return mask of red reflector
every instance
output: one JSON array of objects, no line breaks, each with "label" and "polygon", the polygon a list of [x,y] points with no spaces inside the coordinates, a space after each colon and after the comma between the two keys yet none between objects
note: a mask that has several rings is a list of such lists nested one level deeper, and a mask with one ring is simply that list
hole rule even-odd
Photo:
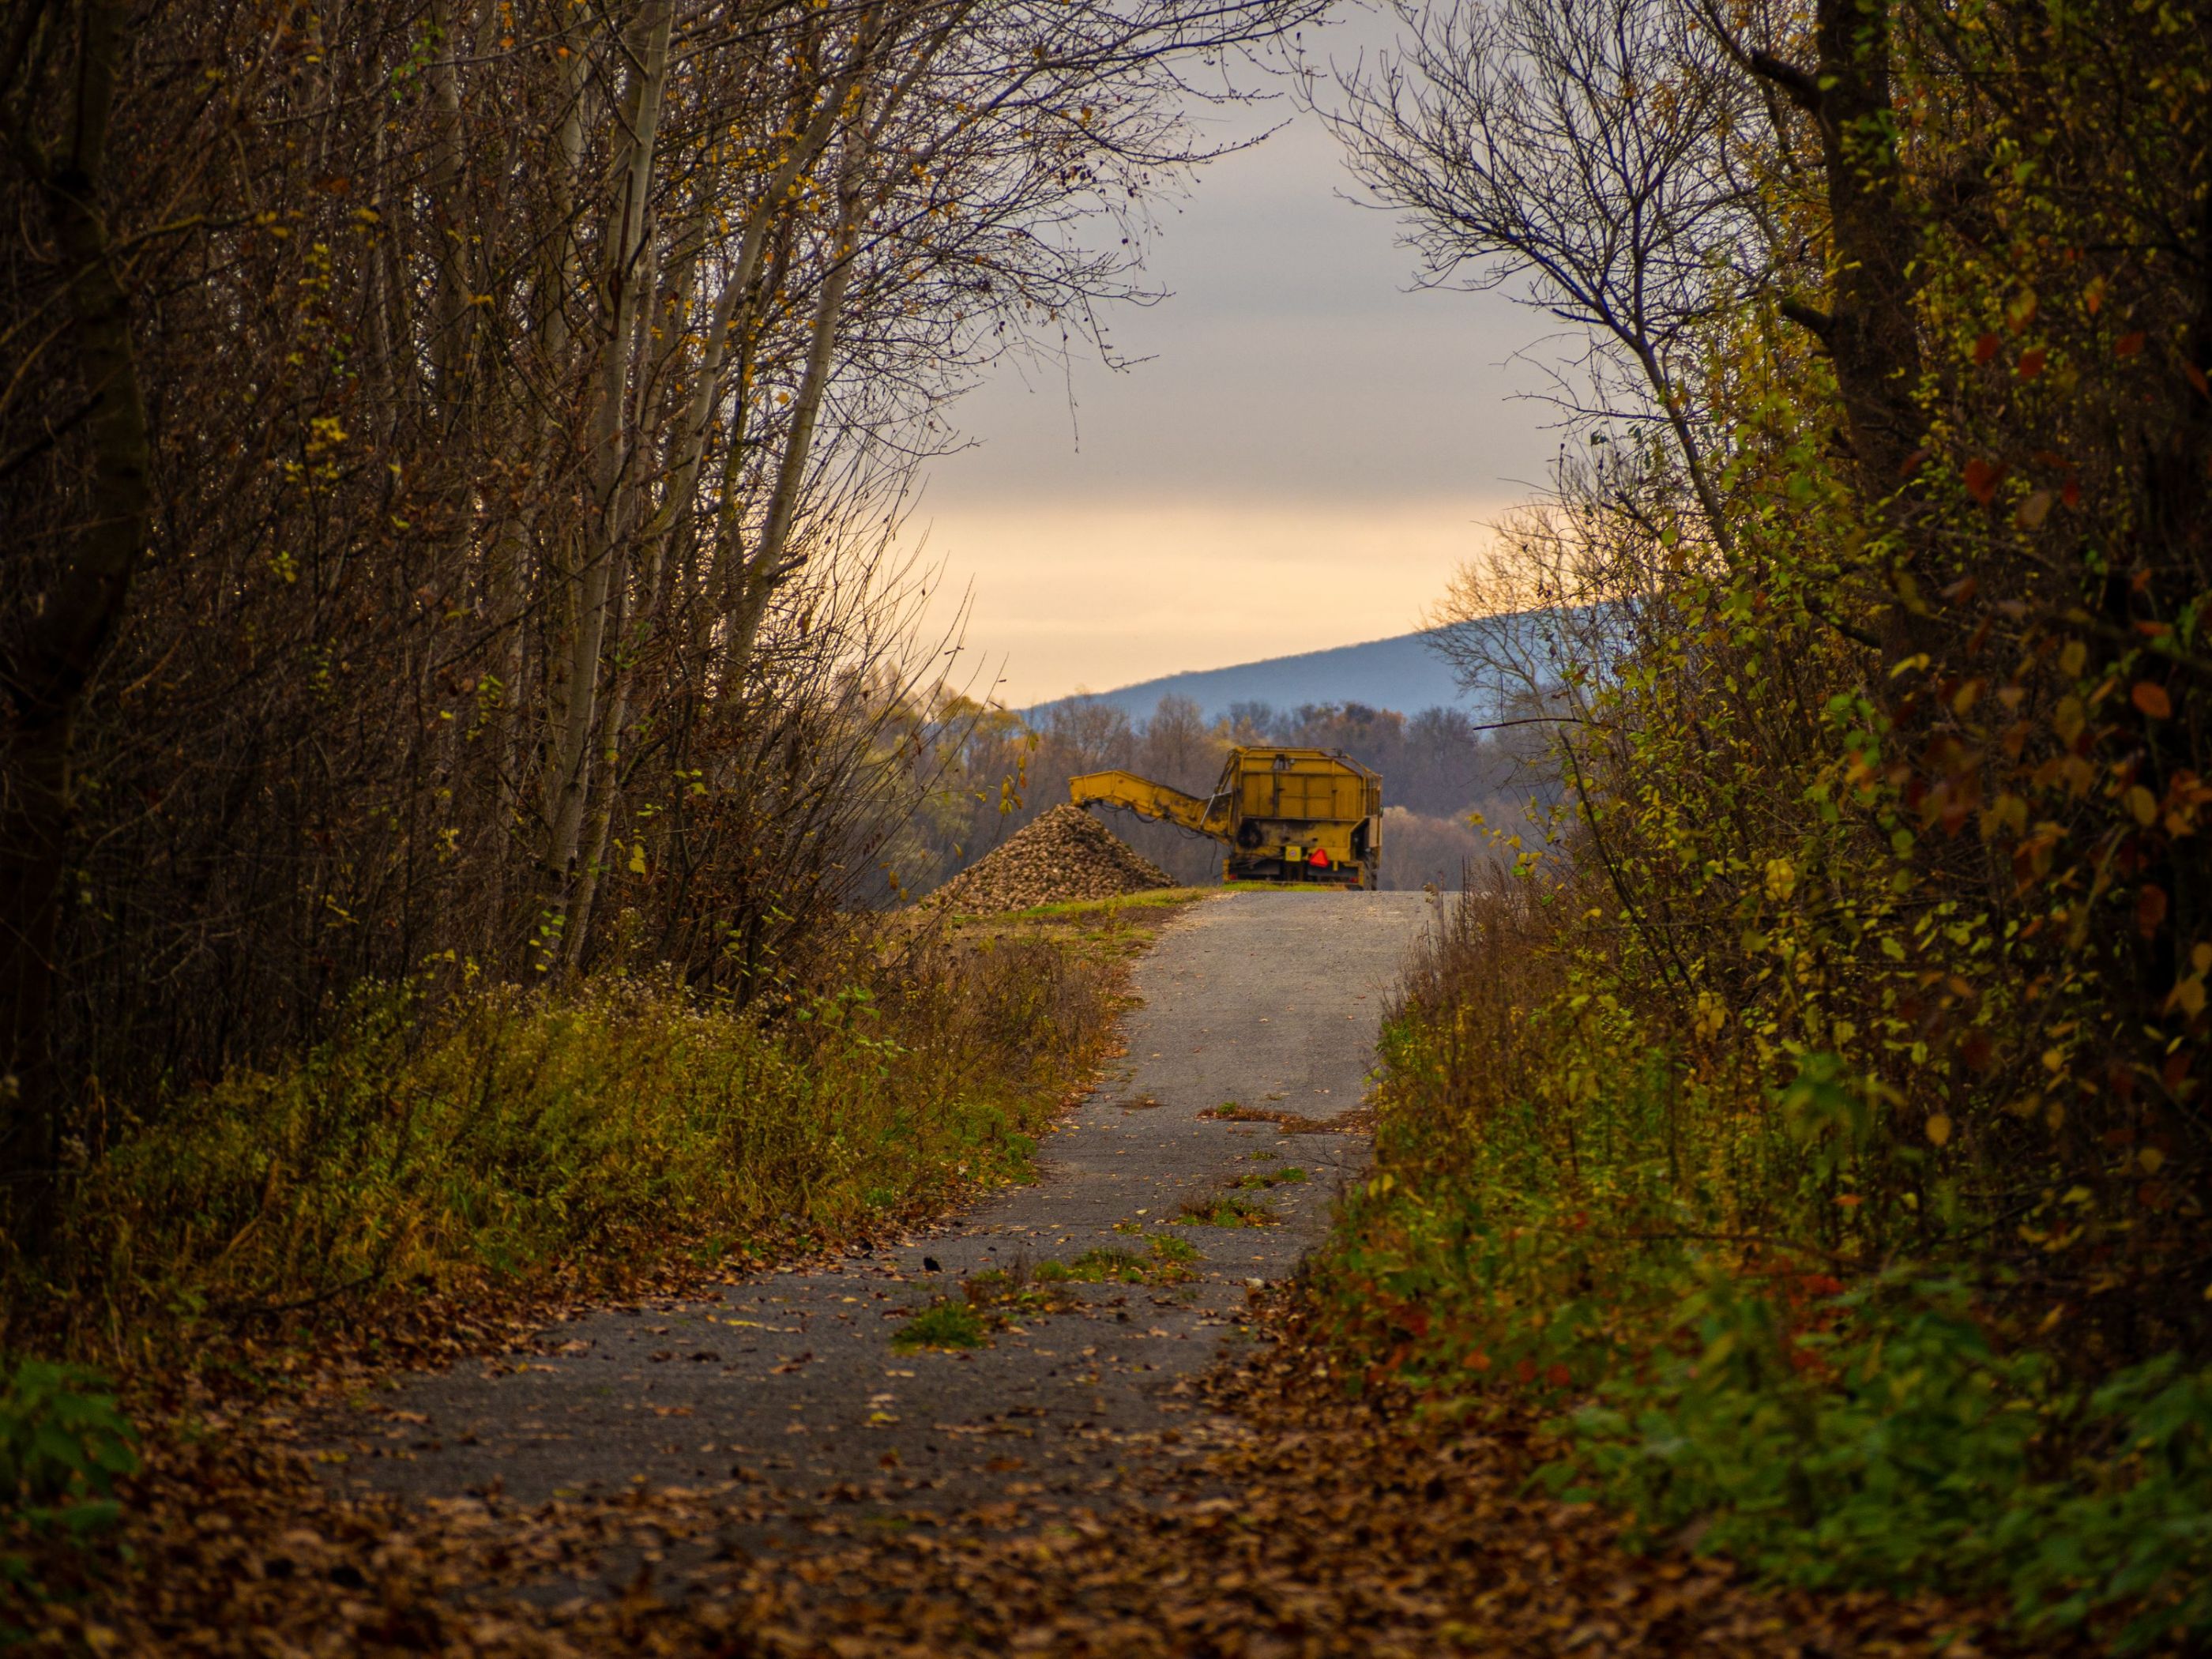
[{"label": "red reflector", "polygon": [[1316,847],[1312,853],[1309,861],[1311,866],[1317,868],[1328,868],[1331,863],[1326,848]]}]

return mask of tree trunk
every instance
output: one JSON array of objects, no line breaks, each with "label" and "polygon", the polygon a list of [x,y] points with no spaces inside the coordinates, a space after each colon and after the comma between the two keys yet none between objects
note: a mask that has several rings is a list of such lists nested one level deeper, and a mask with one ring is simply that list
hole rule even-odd
[{"label": "tree trunk", "polygon": [[803,561],[792,558],[789,550],[820,407],[833,369],[836,338],[856,267],[857,243],[863,224],[861,177],[865,167],[866,121],[857,115],[852,123],[840,181],[837,235],[834,262],[824,276],[811,326],[810,347],[759,544],[744,564],[738,610],[729,621],[730,638],[725,665],[725,684],[735,687],[749,665],[769,605],[777,587]]},{"label": "tree trunk", "polygon": [[672,15],[671,0],[654,0],[641,20],[629,94],[618,108],[623,133],[611,175],[611,231],[603,270],[604,289],[611,296],[601,382],[595,393],[591,434],[594,502],[573,570],[567,619],[570,627],[560,679],[561,697],[549,744],[547,900],[556,909],[564,909],[573,895],[591,776],[592,741],[599,721],[599,684],[610,607],[628,528],[628,421],[631,368],[644,297],[649,293],[649,202],[653,155],[667,70]]},{"label": "tree trunk", "polygon": [[13,665],[5,669],[7,707],[0,819],[0,1032],[4,1032],[8,1081],[0,1108],[0,1190],[18,1240],[36,1237],[51,1223],[64,1091],[55,1054],[56,953],[70,834],[72,729],[87,687],[120,620],[146,538],[150,504],[150,449],[147,417],[132,349],[130,302],[113,265],[111,235],[100,206],[108,125],[124,47],[125,9],[118,0],[85,0],[70,151],[50,161],[32,150],[54,238],[67,270],[70,334],[92,411],[85,424],[92,471],[86,521],[73,539],[65,564]]},{"label": "tree trunk", "polygon": [[1820,0],[1816,22],[1820,122],[1833,244],[1831,307],[1826,336],[1844,402],[1854,453],[1870,502],[1886,498],[1903,483],[1905,465],[1917,444],[1924,422],[1915,400],[1922,372],[1914,312],[1918,287],[1910,268],[1917,240],[1916,222],[1905,199],[1893,138],[1891,31],[1887,0]]}]

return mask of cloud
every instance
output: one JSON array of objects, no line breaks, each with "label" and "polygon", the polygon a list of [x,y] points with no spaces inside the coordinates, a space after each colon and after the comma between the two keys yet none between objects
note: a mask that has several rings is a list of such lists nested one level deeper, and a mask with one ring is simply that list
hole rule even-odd
[{"label": "cloud", "polygon": [[949,617],[963,583],[973,581],[973,608],[959,668],[981,674],[974,690],[1019,707],[1082,689],[1103,690],[1156,676],[1395,635],[1413,629],[1454,566],[1483,550],[1503,500],[1428,497],[1382,503],[1164,498],[1144,502],[1020,501],[970,504],[926,515],[927,552],[945,561],[950,580],[936,594],[939,617]]},{"label": "cloud", "polygon": [[[1354,205],[1335,142],[1310,114],[1298,114],[1264,144],[1208,167],[1150,248],[1150,275],[1171,297],[1111,318],[1115,347],[1134,368],[1009,362],[952,410],[975,447],[935,463],[910,526],[975,593],[971,650],[1009,665],[1000,696],[1015,703],[1176,672],[1395,635],[1413,628],[1457,562],[1481,544],[1476,523],[1533,493],[1559,441],[1549,407],[1534,399],[1559,325],[1500,294],[1408,292],[1414,264],[1390,216]],[[1371,19],[1343,36],[1345,53],[1388,37],[1387,22]],[[1286,102],[1239,117],[1252,130],[1293,114]]]}]

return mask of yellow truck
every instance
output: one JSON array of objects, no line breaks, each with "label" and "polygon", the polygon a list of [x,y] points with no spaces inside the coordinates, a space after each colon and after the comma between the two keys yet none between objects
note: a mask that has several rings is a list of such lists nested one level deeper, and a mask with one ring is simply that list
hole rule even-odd
[{"label": "yellow truck", "polygon": [[1231,750],[1213,793],[1205,799],[1120,769],[1088,774],[1070,780],[1071,799],[1078,805],[1103,805],[1121,808],[1224,842],[1224,881],[1315,882],[1371,890],[1377,883],[1381,848],[1381,781],[1379,775],[1339,752],[1310,748],[1239,747]]}]

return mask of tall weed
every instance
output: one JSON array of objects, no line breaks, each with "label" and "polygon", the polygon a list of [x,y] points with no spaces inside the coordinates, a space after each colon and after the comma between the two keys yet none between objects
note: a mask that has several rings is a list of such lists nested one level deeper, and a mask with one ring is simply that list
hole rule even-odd
[{"label": "tall weed", "polygon": [[611,979],[560,994],[487,985],[431,1012],[405,988],[373,988],[357,995],[334,1036],[280,1071],[235,1073],[118,1134],[77,1185],[62,1245],[39,1263],[17,1262],[10,1284],[11,1343],[59,1316],[75,1349],[131,1355],[182,1321],[297,1319],[372,1288],[445,1288],[477,1278],[515,1278],[556,1263],[680,1245],[708,1260],[853,1235],[1024,1172],[1050,1110],[1099,1054],[1111,1013],[1110,984],[1101,970],[1047,940],[912,945],[893,969],[858,961],[840,986],[769,1010],[732,1011],[659,980]]}]

